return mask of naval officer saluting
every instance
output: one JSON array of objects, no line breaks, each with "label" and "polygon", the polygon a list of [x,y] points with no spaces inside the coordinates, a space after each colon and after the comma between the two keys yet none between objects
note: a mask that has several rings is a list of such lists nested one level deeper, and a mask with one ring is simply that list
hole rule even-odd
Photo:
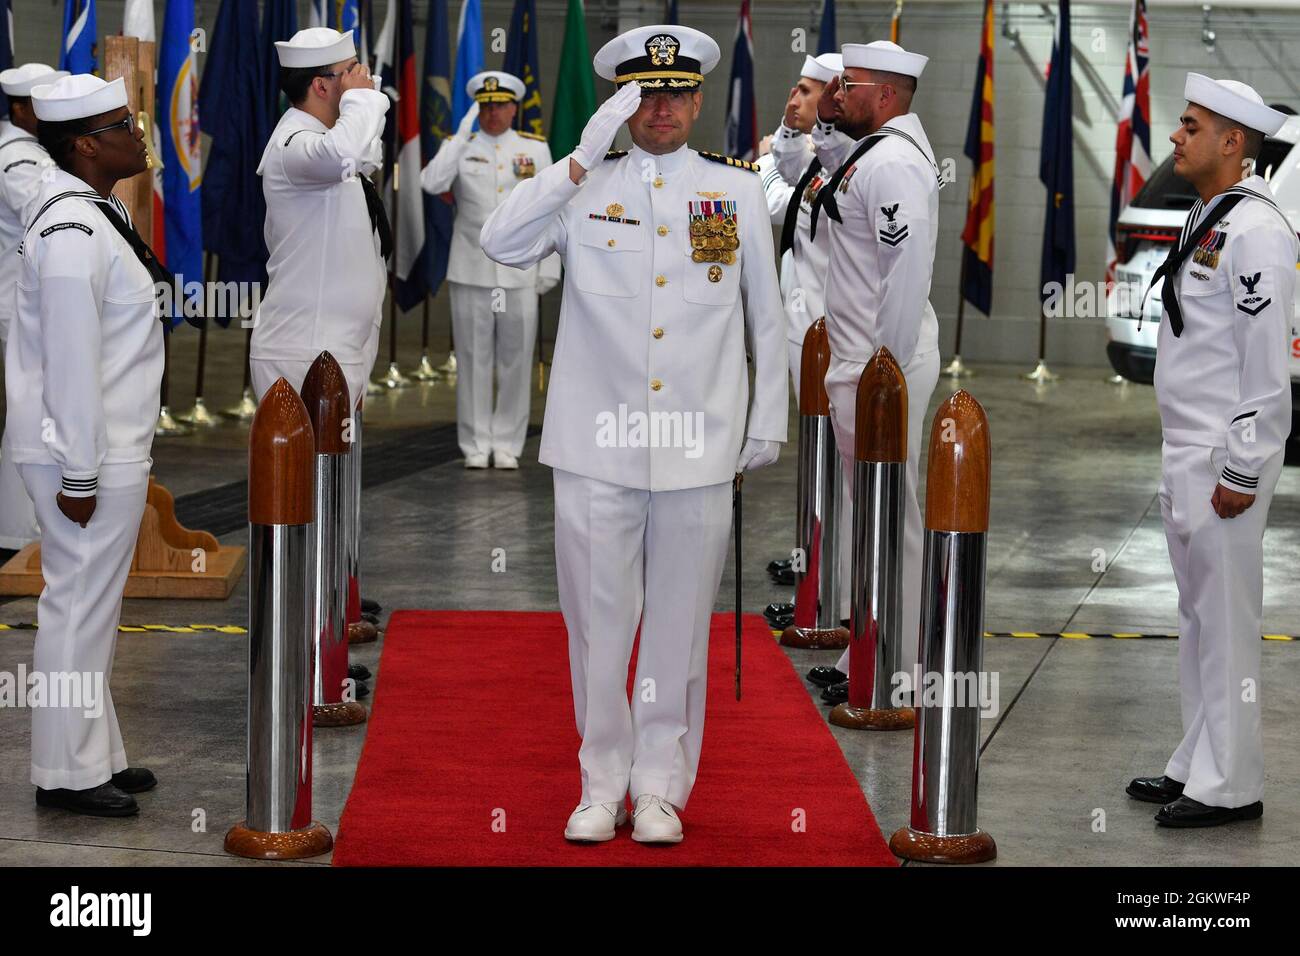
[{"label": "naval officer saluting", "polygon": [[1179,594],[1179,676],[1184,736],[1160,777],[1134,779],[1126,791],[1137,799],[1163,804],[1155,821],[1169,827],[1202,827],[1261,817],[1264,780],[1260,707],[1263,535],[1292,420],[1288,352],[1293,321],[1298,249],[1296,230],[1277,206],[1267,181],[1251,171],[1266,134],[1276,133],[1286,119],[1246,84],[1189,73],[1185,85],[1186,107],[1174,134],[1174,170],[1199,193],[1177,244],[1161,268],[1163,309],[1158,339],[1155,387],[1162,425],[1162,478],[1159,493],[1170,558]]},{"label": "naval officer saluting", "polygon": [[[918,469],[925,415],[939,375],[938,325],[929,297],[938,227],[938,170],[920,119],[911,109],[913,95],[928,58],[886,41],[842,46],[844,74],[828,83],[818,110],[823,121],[828,99],[833,103],[835,130],[857,140],[840,163],[843,150],[820,124],[813,134],[819,157],[840,165],[819,192],[813,226],[814,239],[829,230],[830,250],[825,292],[826,326],[832,355],[825,383],[838,447],[848,476],[852,476],[857,386],[866,364],[880,345],[888,348],[903,370],[908,392],[908,423],[903,545],[903,588],[901,668],[910,673],[918,658],[921,587],[922,527],[918,499]],[[847,699],[848,649],[834,667],[847,679],[826,689],[822,699],[835,703]],[[842,576],[848,569],[852,535],[845,534],[840,563]]]},{"label": "naval officer saluting", "polygon": [[[720,58],[717,43],[698,31],[670,24],[637,28],[610,41],[595,56],[596,72],[620,88],[590,119],[575,152],[516,188],[481,232],[484,251],[499,262],[525,268],[558,251],[567,269],[539,460],[554,469],[556,563],[561,606],[567,627],[575,711],[580,736],[581,800],[565,827],[568,840],[607,841],[626,818],[625,798],[634,799],[634,841],[676,843],[683,837],[679,815],[694,784],[703,733],[709,626],[729,536],[733,474],[774,462],[786,435],[788,392],[785,376],[784,324],[765,195],[751,164],[694,151],[685,145],[703,102],[699,84]],[[641,635],[633,701],[629,709],[626,669],[639,623]],[[625,120],[635,144],[630,152],[605,153]],[[746,337],[754,358],[754,390],[747,385]],[[654,441],[632,419],[650,422]]]},{"label": "naval officer saluting", "polygon": [[[0,73],[0,87],[9,100],[9,118],[0,119],[0,366],[14,309],[15,287],[21,264],[16,250],[22,239],[26,220],[41,189],[41,172],[53,163],[36,138],[37,121],[30,99],[33,86],[52,83],[69,74],[40,63],[29,63]],[[40,536],[35,513],[4,439],[0,436],[0,548],[18,550]]]},{"label": "naval officer saluting", "polygon": [[[522,270],[501,266],[484,255],[478,237],[489,214],[507,198],[514,187],[551,165],[551,154],[543,137],[511,129],[525,86],[517,77],[500,71],[487,71],[470,78],[465,91],[476,101],[463,118],[455,136],[445,141],[421,174],[421,186],[428,193],[452,192],[457,206],[447,272],[454,337],[458,353],[457,396],[458,442],[467,468],[487,468],[490,453],[494,468],[515,470],[526,438],[529,410],[531,361],[537,326],[538,298],[559,281],[559,257],[551,256],[536,267]],[[495,412],[492,399],[494,365],[498,390]],[[471,132],[476,117],[480,131]]]},{"label": "naval officer saluting", "polygon": [[49,676],[79,674],[80,683],[103,694],[97,705],[88,699],[32,708],[32,776],[38,805],[98,816],[128,816],[139,811],[132,794],[155,786],[154,774],[128,764],[109,689],[122,598],[146,500],[163,365],[163,328],[155,307],[155,287],[172,280],[135,232],[124,205],[110,194],[115,184],[147,169],[143,131],[133,123],[122,78],[109,83],[90,75],[74,75],[30,90],[41,143],[58,166],[43,184],[23,239],[14,319],[6,352],[7,426],[12,451],[42,527],[41,567],[45,585],[39,600],[33,670]]}]

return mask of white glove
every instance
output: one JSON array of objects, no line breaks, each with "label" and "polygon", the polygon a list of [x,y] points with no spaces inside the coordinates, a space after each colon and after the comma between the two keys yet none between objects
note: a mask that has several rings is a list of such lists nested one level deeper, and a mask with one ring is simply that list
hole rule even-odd
[{"label": "white glove", "polygon": [[473,125],[479,114],[479,104],[476,100],[470,107],[460,122],[455,135],[458,140],[465,141],[472,131]]},{"label": "white glove", "polygon": [[601,106],[586,124],[579,144],[570,156],[587,172],[603,160],[620,128],[639,108],[642,92],[639,82],[628,82]]},{"label": "white glove", "polygon": [[747,438],[741,450],[735,471],[740,472],[757,469],[775,463],[779,457],[780,443],[752,438]]}]

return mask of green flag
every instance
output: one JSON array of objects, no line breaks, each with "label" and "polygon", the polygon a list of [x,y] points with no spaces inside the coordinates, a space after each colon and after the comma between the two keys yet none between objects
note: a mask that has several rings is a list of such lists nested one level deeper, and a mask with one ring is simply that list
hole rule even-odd
[{"label": "green flag", "polygon": [[553,158],[558,160],[572,152],[579,142],[585,125],[596,109],[596,99],[591,57],[587,40],[583,0],[569,0],[565,28],[549,143]]}]

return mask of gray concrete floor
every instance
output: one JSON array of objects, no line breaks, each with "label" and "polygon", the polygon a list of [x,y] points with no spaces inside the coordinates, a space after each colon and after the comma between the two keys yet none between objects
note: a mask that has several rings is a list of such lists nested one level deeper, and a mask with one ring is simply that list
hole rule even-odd
[{"label": "gray concrete floor", "polygon": [[[979,823],[998,840],[1000,865],[1289,864],[1300,850],[1300,822],[1294,804],[1300,773],[1292,729],[1300,712],[1300,647],[1289,641],[1264,644],[1268,812],[1263,821],[1208,831],[1163,831],[1150,820],[1154,807],[1129,801],[1122,788],[1133,775],[1159,772],[1179,736],[1175,640],[998,638],[984,641],[985,665],[999,676],[1001,713],[984,721]],[[1173,633],[1177,602],[1155,499],[1159,462],[1159,426],[1151,388],[1109,385],[1096,370],[1065,371],[1062,382],[1042,388],[1019,381],[1015,367],[981,367],[967,386],[987,408],[994,442],[994,497],[988,552],[986,628],[991,631]],[[27,777],[29,718],[24,711],[0,711],[0,864],[238,864],[221,851],[222,836],[243,814],[245,639],[237,635],[123,634],[114,669],[114,695],[131,759],[158,772],[163,785],[141,798],[142,814],[128,821],[101,821],[36,809]],[[386,608],[555,609],[550,472],[536,463],[536,439],[531,439],[520,472],[464,472],[458,460],[365,490],[364,591]],[[745,603],[749,612],[786,597],[761,571],[768,560],[787,551],[793,532],[795,473],[792,443],[777,465],[746,478]],[[907,822],[912,735],[856,733],[832,728],[886,835]],[[1266,539],[1266,632],[1300,634],[1300,594],[1291,572],[1300,554],[1300,470],[1285,469]],[[228,423],[201,435],[155,442],[155,475],[179,495],[242,478],[246,429]],[[336,829],[364,737],[364,727],[316,733],[314,803],[319,821]],[[384,394],[367,407],[367,440],[378,441],[390,430],[453,420],[453,390],[445,383]],[[246,623],[246,593],[242,582],[227,602],[127,600],[123,623]],[[221,407],[236,398],[242,349],[237,334],[221,333],[210,349],[210,406]],[[0,631],[0,671],[30,665],[33,631]],[[0,603],[0,624],[34,621],[34,599]],[[788,652],[797,671],[836,659],[833,652]],[[186,336],[173,347],[176,369],[193,369],[193,340]],[[378,644],[353,649],[382,685]],[[718,610],[732,609],[734,572],[729,562],[718,597]],[[418,356],[418,322],[406,322],[401,355]],[[492,550],[506,551],[506,571],[491,571]],[[173,394],[191,394],[188,376],[178,371]],[[952,390],[943,379],[930,411]],[[536,393],[533,414],[540,422],[542,394]],[[1093,571],[1099,548],[1106,570]],[[243,544],[243,531],[222,539]]]}]

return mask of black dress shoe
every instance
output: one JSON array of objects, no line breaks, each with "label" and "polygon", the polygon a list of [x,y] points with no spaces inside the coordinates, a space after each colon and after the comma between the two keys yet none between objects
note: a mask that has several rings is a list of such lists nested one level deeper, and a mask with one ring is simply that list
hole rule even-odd
[{"label": "black dress shoe", "polygon": [[378,615],[383,608],[378,602],[362,597],[360,600],[360,608],[363,613],[373,614]]},{"label": "black dress shoe", "polygon": [[845,681],[827,686],[822,692],[821,698],[826,704],[835,705],[848,701],[848,683],[846,679]]},{"label": "black dress shoe", "polygon": [[796,583],[796,576],[795,572],[787,570],[776,574],[771,575],[771,579],[774,584],[784,587],[793,587]]},{"label": "black dress shoe", "polygon": [[766,606],[764,610],[764,615],[769,618],[774,617],[784,617],[793,615],[794,611],[794,604],[791,602],[774,602]]},{"label": "black dress shoe", "polygon": [[783,572],[792,572],[793,562],[793,558],[785,558],[787,559],[773,560],[767,566],[767,573],[774,576]]},{"label": "black dress shoe", "polygon": [[1126,788],[1126,793],[1135,799],[1163,805],[1171,803],[1181,796],[1185,785],[1166,776],[1134,778]]},{"label": "black dress shoe", "polygon": [[811,683],[824,688],[834,684],[848,681],[848,675],[831,666],[815,666],[805,675]]},{"label": "black dress shoe", "polygon": [[155,776],[150,770],[143,768],[128,768],[120,772],[113,774],[110,781],[116,788],[126,793],[131,794],[148,791],[157,786],[157,780]]},{"label": "black dress shoe", "polygon": [[361,618],[369,623],[378,627],[379,623],[379,619],[377,615],[370,613],[362,612]]},{"label": "black dress shoe", "polygon": [[357,700],[362,700],[369,696],[371,692],[367,684],[358,681],[355,686],[355,695]]},{"label": "black dress shoe", "polygon": [[356,681],[360,681],[369,680],[373,674],[363,665],[359,664],[349,664],[348,677]]},{"label": "black dress shoe", "polygon": [[1245,806],[1232,808],[1209,806],[1185,796],[1181,796],[1172,802],[1162,807],[1153,818],[1159,825],[1176,828],[1195,828],[1216,826],[1240,820],[1253,820],[1261,817],[1263,809],[1262,800]]},{"label": "black dress shoe", "polygon": [[82,790],[36,788],[36,801],[39,806],[64,810],[85,815],[104,817],[123,817],[137,814],[139,809],[134,797],[122,791],[108,781],[94,788]]}]

